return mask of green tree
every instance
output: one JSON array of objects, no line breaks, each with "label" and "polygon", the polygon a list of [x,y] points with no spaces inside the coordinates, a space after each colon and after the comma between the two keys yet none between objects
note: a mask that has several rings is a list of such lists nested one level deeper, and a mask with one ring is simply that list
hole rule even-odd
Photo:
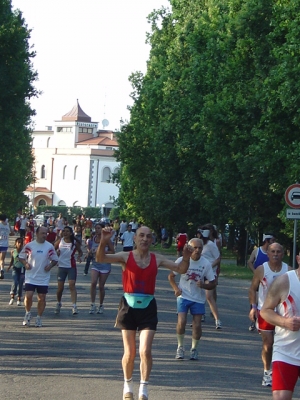
[{"label": "green tree", "polygon": [[30,32],[24,20],[20,11],[12,12],[11,0],[0,0],[0,124],[1,128],[0,141],[1,152],[0,157],[0,211],[13,215],[24,203],[23,192],[33,179],[31,174],[33,159],[31,148],[31,118],[34,114],[29,102],[31,98],[38,94],[33,85],[37,75],[32,66],[32,59],[35,55],[29,45]]}]

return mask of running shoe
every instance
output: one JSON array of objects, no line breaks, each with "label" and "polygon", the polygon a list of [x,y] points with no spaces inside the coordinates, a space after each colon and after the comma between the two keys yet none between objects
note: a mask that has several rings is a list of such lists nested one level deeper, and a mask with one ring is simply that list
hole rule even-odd
[{"label": "running shoe", "polygon": [[139,400],[148,400],[148,397],[147,396],[143,394],[144,395],[139,396]]},{"label": "running shoe", "polygon": [[4,269],[0,270],[0,279],[4,279],[4,270],[2,270]]},{"label": "running shoe", "polygon": [[124,394],[123,395],[123,400],[132,400],[134,399],[133,394],[132,392],[128,392]]},{"label": "running shoe", "polygon": [[104,313],[104,309],[103,304],[102,306],[101,304],[97,310],[97,314],[103,314]]},{"label": "running shoe", "polygon": [[40,316],[37,316],[36,319],[35,323],[35,327],[42,327],[42,321]]},{"label": "running shoe", "polygon": [[273,386],[272,385],[272,371],[269,372],[265,371],[263,377],[262,382],[262,386],[269,387]]},{"label": "running shoe", "polygon": [[17,303],[18,306],[21,306],[22,305],[21,300],[18,300]]},{"label": "running shoe", "polygon": [[9,302],[9,305],[13,305],[14,301],[14,298],[11,298]]},{"label": "running shoe", "polygon": [[77,315],[78,314],[78,310],[76,305],[74,305],[72,309],[72,313],[73,315]]},{"label": "running shoe", "polygon": [[179,360],[184,359],[184,350],[182,346],[179,346],[177,349],[175,358]]},{"label": "running shoe", "polygon": [[60,314],[60,310],[62,306],[62,304],[58,302],[57,302],[55,310],[55,314],[58,314],[56,315]]},{"label": "running shoe", "polygon": [[222,329],[222,324],[220,320],[216,320],[216,329],[218,330]]},{"label": "running shoe", "polygon": [[29,326],[30,324],[31,314],[30,312],[26,312],[24,318],[23,322],[23,326]]},{"label": "running shoe", "polygon": [[190,352],[190,360],[198,360],[198,353],[197,349],[191,349]]},{"label": "running shoe", "polygon": [[96,310],[95,304],[91,304],[89,312],[89,314],[94,314]]},{"label": "running shoe", "polygon": [[255,326],[255,322],[254,321],[252,322],[251,323],[249,327],[249,331],[253,331],[251,332],[255,331],[256,327]]}]

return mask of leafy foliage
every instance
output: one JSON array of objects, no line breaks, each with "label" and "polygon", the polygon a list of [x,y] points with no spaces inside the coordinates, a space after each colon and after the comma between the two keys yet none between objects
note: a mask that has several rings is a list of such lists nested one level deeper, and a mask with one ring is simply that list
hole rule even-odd
[{"label": "leafy foliage", "polygon": [[[130,78],[133,88],[134,105],[131,109],[131,118],[120,134],[118,158],[122,165],[120,176],[120,204],[129,212],[154,228],[163,222],[168,228],[177,230],[183,225],[188,225],[192,234],[199,224],[212,221],[222,228],[228,223],[235,227],[234,232],[245,232],[246,228],[252,236],[259,237],[263,231],[274,231],[281,241],[287,240],[287,236],[280,236],[280,232],[289,233],[284,228],[286,221],[279,217],[284,205],[284,192],[287,187],[299,179],[299,100],[299,69],[300,1],[242,0],[223,1],[219,0],[171,0],[172,11],[164,9],[154,11],[148,18],[152,29],[146,40],[152,45],[146,74],[134,73]],[[239,257],[243,258],[242,250],[246,246],[241,244]]]},{"label": "leafy foliage", "polygon": [[38,75],[33,70],[31,61],[35,54],[29,46],[30,31],[27,27],[20,11],[12,12],[10,0],[0,0],[0,116],[0,124],[1,128],[0,141],[0,211],[9,214],[14,213],[24,205],[24,200],[23,192],[32,180],[32,169],[33,157],[31,151],[31,118],[35,112],[30,108],[29,99],[38,94],[33,84]]}]

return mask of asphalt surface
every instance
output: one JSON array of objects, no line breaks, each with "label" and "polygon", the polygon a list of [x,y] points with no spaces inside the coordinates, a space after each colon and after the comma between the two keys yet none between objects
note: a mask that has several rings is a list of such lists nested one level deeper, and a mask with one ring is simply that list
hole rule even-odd
[{"label": "asphalt surface", "polygon": [[[36,313],[36,300],[32,308],[33,326],[23,328],[24,307],[15,305],[9,306],[11,278],[11,273],[5,273],[5,279],[0,281],[0,335],[1,384],[0,399],[9,399],[52,400],[60,398],[67,400],[95,399],[106,400],[122,399],[123,378],[121,364],[123,349],[120,331],[114,328],[114,323],[120,298],[122,294],[121,277],[121,268],[114,265],[106,286],[105,310],[103,315],[89,315],[90,300],[89,296],[90,276],[83,276],[84,264],[78,265],[78,278],[77,282],[79,315],[72,317],[70,295],[67,284],[63,296],[61,314],[56,317],[54,310],[56,303],[56,278],[55,267],[51,273],[51,280],[42,328],[34,328],[34,320]],[[258,333],[248,331],[249,322],[248,317],[248,281],[220,278],[218,289],[218,304],[223,327],[220,331],[215,329],[214,322],[209,315],[209,308],[206,306],[206,320],[203,324],[203,334],[199,347],[199,360],[190,362],[188,355],[191,344],[191,326],[187,324],[185,343],[186,359],[179,361],[174,359],[177,346],[175,329],[177,320],[175,297],[167,279],[168,271],[160,270],[158,274],[156,296],[159,312],[159,323],[153,346],[153,367],[149,384],[149,399],[162,400],[202,399],[209,400],[221,399],[225,400],[238,399],[271,399],[271,388],[261,387],[261,381],[263,370],[261,359],[261,339]],[[134,382],[135,399],[138,399],[139,371],[139,360],[137,356],[133,378]],[[300,399],[299,383],[294,394],[294,399]]]}]

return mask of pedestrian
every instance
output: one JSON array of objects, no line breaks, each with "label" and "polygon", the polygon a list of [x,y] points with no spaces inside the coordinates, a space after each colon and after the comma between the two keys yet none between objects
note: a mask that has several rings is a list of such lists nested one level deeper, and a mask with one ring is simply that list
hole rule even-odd
[{"label": "pedestrian", "polygon": [[[271,363],[275,326],[264,320],[260,313],[262,307],[266,298],[268,290],[272,282],[290,269],[286,263],[282,262],[283,256],[283,247],[278,243],[274,243],[269,245],[267,252],[270,261],[265,262],[255,270],[249,291],[249,300],[251,307],[249,317],[251,321],[256,321],[257,328],[261,334],[262,342],[262,352],[261,354],[264,370],[262,381],[262,386],[272,386],[272,374]],[[258,302],[256,293],[258,289]]]},{"label": "pedestrian", "polygon": [[182,261],[178,264],[165,258],[163,255],[151,253],[149,250],[152,243],[152,232],[148,227],[144,226],[137,229],[135,236],[135,241],[136,249],[129,252],[119,252],[115,254],[105,254],[106,248],[109,244],[112,234],[108,227],[102,230],[101,239],[96,255],[96,261],[102,263],[118,263],[122,265],[123,285],[124,294],[121,299],[115,326],[121,328],[124,348],[124,352],[122,363],[124,377],[123,400],[133,400],[133,385],[132,378],[136,353],[136,333],[139,332],[140,376],[139,400],[148,400],[148,383],[152,366],[152,344],[157,325],[157,310],[156,301],[154,297],[156,278],[159,267],[163,267],[181,274],[185,273],[189,266],[190,257],[193,249],[188,245],[184,248]]},{"label": "pedestrian", "polygon": [[[91,279],[90,295],[91,297],[91,304],[89,313],[94,315],[95,311],[98,314],[103,314],[104,310],[104,306],[103,306],[105,295],[105,284],[111,271],[111,263],[98,263],[95,257],[101,238],[101,233],[103,228],[100,224],[96,224],[95,229],[95,234],[92,239],[89,243],[89,251],[92,256]],[[112,237],[110,241],[109,241],[105,250],[106,254],[112,254],[115,252]],[[99,281],[99,306],[96,310],[95,302],[96,298],[96,289]]]},{"label": "pedestrian", "polygon": [[9,305],[13,305],[15,296],[18,292],[17,305],[19,306],[21,305],[22,297],[23,287],[25,276],[25,269],[23,265],[19,260],[19,255],[23,247],[23,238],[18,237],[15,241],[15,249],[11,251],[11,260],[9,265],[7,269],[7,273],[12,266],[12,277],[13,281],[10,292],[11,299],[10,297]]},{"label": "pedestrian", "polygon": [[54,245],[54,244],[56,241],[57,237],[57,233],[55,232],[54,225],[50,225],[48,228],[48,232],[46,238],[46,240],[50,243]]},{"label": "pedestrian", "polygon": [[72,228],[68,226],[65,226],[62,232],[62,237],[57,240],[54,245],[55,250],[57,250],[58,258],[58,264],[57,279],[58,283],[57,294],[57,302],[55,310],[55,314],[60,314],[60,310],[62,306],[61,302],[65,281],[68,277],[69,288],[71,296],[72,306],[72,315],[78,315],[77,302],[77,292],[76,288],[77,270],[75,256],[76,251],[78,252],[78,256],[77,261],[81,263],[82,252],[80,243],[75,239]]},{"label": "pedestrian", "polygon": [[[177,299],[177,306],[178,320],[176,329],[178,346],[175,358],[180,360],[184,358],[185,353],[184,346],[185,326],[186,328],[188,310],[193,317],[192,330],[192,343],[190,351],[190,360],[198,360],[198,344],[202,334],[201,319],[205,312],[205,303],[206,299],[205,290],[213,290],[216,284],[215,277],[211,265],[201,254],[203,247],[203,241],[197,238],[193,238],[188,243],[194,250],[190,257],[189,267],[185,274],[180,275],[179,285],[177,285],[175,278],[177,273],[172,271],[169,275],[168,278]],[[182,261],[182,256],[176,260],[176,265]]]},{"label": "pedestrian", "polygon": [[29,326],[31,319],[31,310],[34,292],[37,291],[37,297],[38,301],[37,306],[37,315],[35,323],[35,327],[42,327],[42,322],[41,318],[46,305],[46,296],[48,289],[50,278],[50,271],[57,263],[58,257],[52,244],[46,241],[47,228],[42,226],[37,228],[36,233],[36,240],[33,241],[25,245],[19,255],[19,259],[25,268],[25,298],[24,302],[26,311],[23,323],[24,326]]},{"label": "pedestrian", "polygon": [[182,252],[185,245],[188,241],[188,236],[186,232],[186,229],[182,227],[176,237],[177,251],[177,257],[181,257],[182,256]]},{"label": "pedestrian", "polygon": [[[220,261],[220,253],[215,243],[209,239],[210,233],[210,229],[204,225],[200,231],[200,236],[204,243],[202,252],[202,256],[206,258],[210,263],[212,267],[215,276],[216,282],[216,286],[218,283],[218,277],[217,268]],[[222,324],[219,318],[219,313],[216,301],[217,296],[216,291],[216,287],[212,290],[206,290],[206,298],[208,302],[211,312],[215,320],[215,325],[217,330],[222,329]]]},{"label": "pedestrian", "polygon": [[[275,241],[274,235],[270,233],[265,233],[267,234],[263,234],[263,242],[261,246],[257,248],[254,249],[251,254],[247,263],[248,266],[250,270],[254,273],[256,268],[261,265],[265,262],[269,261],[269,258],[267,252],[269,245]],[[249,328],[249,331],[255,331],[255,321],[251,321]]]},{"label": "pedestrian", "polygon": [[0,279],[4,279],[4,275],[5,259],[8,248],[8,240],[9,236],[13,236],[14,234],[14,230],[12,229],[7,221],[7,217],[6,214],[0,214]]},{"label": "pedestrian", "polygon": [[121,238],[124,252],[132,251],[133,250],[134,240],[135,233],[132,230],[132,226],[129,224],[127,227],[127,229],[123,234]]},{"label": "pedestrian", "polygon": [[30,226],[28,225],[27,224],[25,231],[24,245],[31,242],[33,239],[33,234]]},{"label": "pedestrian", "polygon": [[19,231],[20,237],[25,238],[25,233],[28,220],[27,215],[26,217],[26,213],[23,213],[20,219],[20,227]]},{"label": "pedestrian", "polygon": [[[261,310],[261,315],[266,322],[275,326],[275,333],[272,357],[273,375],[272,389],[274,400],[288,400],[292,399],[294,389],[300,373],[300,277],[299,266],[298,269],[289,271],[278,277],[271,285]],[[300,267],[300,255],[295,256]]]}]

